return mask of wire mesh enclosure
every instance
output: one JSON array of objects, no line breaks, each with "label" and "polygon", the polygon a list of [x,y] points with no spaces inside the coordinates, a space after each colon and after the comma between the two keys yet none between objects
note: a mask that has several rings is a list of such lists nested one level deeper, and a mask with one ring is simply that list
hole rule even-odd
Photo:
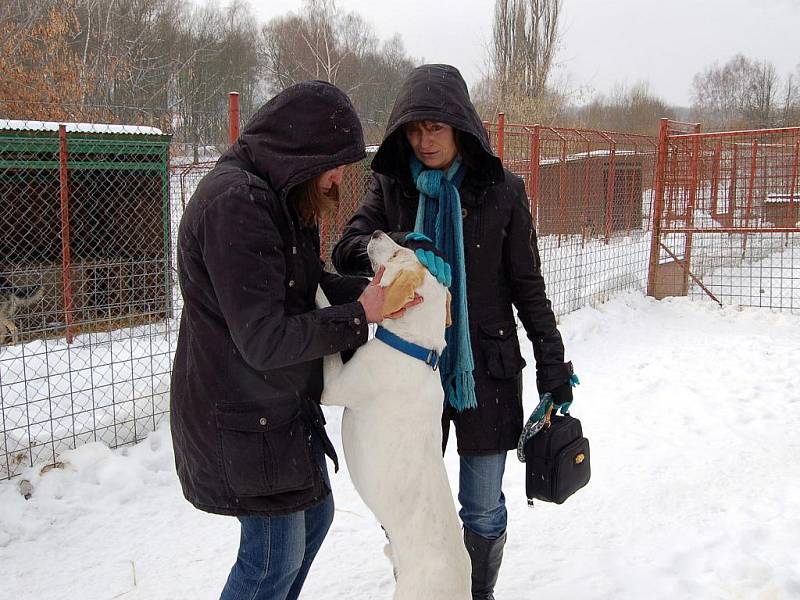
[{"label": "wire mesh enclosure", "polygon": [[[182,303],[175,275],[176,232],[183,210],[201,179],[212,169],[225,144],[188,145],[152,127],[0,120],[0,479],[12,477],[33,464],[54,464],[64,450],[94,440],[115,447],[141,440],[168,416],[171,367]],[[619,133],[505,123],[502,115],[496,124],[485,123],[493,147],[507,168],[524,179],[536,228],[548,292],[557,315],[603,301],[621,290],[642,290],[658,297],[686,294],[731,303],[799,310],[800,250],[798,167],[800,156],[800,128],[700,135],[697,125],[663,121],[659,138]],[[320,223],[321,251],[330,268],[330,252],[361,201],[371,177],[369,165],[376,147],[370,147],[367,159],[345,168],[337,213]],[[232,109],[229,139],[235,139],[241,115]]]},{"label": "wire mesh enclosure", "polygon": [[800,157],[800,128],[714,133],[700,133],[698,127],[689,132],[666,120],[662,125],[659,159],[655,231],[651,253],[651,272],[648,289],[657,298],[687,294],[726,304],[766,307],[800,312],[800,206],[798,172]]},{"label": "wire mesh enclosure", "polygon": [[486,124],[492,144],[508,169],[524,179],[531,203],[531,211],[536,228],[548,294],[558,315],[605,300],[612,294],[627,289],[644,290],[646,284],[650,239],[650,221],[653,193],[657,140],[647,136],[609,132],[505,123],[502,115],[497,124]]},{"label": "wire mesh enclosure", "polygon": [[31,463],[52,463],[62,450],[90,440],[101,440],[112,447],[142,439],[167,412],[166,395],[171,364],[170,341],[175,313],[170,252],[171,226],[168,177],[169,137],[153,128],[0,120],[0,390],[2,418],[0,477],[12,476]]}]

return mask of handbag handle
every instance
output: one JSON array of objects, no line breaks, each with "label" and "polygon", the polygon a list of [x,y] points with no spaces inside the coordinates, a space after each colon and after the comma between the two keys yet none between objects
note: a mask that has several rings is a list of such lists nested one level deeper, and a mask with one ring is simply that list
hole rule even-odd
[{"label": "handbag handle", "polygon": [[552,396],[549,392],[542,395],[538,405],[526,422],[524,426],[517,445],[517,457],[520,462],[526,462],[524,448],[529,439],[538,433],[541,429],[550,427],[553,408]]}]

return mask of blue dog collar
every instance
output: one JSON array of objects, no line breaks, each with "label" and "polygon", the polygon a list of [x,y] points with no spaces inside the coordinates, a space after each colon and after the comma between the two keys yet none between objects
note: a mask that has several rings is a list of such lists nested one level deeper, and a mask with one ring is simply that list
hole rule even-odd
[{"label": "blue dog collar", "polygon": [[381,326],[377,326],[375,337],[395,349],[407,355],[420,360],[431,367],[435,372],[438,368],[440,357],[438,353],[431,349],[426,348],[405,340]]}]

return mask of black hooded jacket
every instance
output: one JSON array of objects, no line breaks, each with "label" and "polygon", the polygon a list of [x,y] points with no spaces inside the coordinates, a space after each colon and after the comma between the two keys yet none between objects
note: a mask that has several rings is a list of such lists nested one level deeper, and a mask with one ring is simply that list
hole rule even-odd
[{"label": "black hooded jacket", "polygon": [[[323,272],[317,229],[301,227],[294,205],[286,199],[290,188],[327,170],[365,157],[362,129],[349,99],[332,84],[308,81],[285,90],[261,108],[244,128],[240,137],[199,184],[185,210],[178,233],[178,272],[184,303],[172,376],[170,417],[177,470],[186,498],[200,509],[221,514],[284,514],[314,506],[330,493],[312,451],[313,438],[322,442],[330,456],[336,457],[324,431],[319,401],[322,387],[322,356],[358,347],[367,341],[368,328],[362,305],[356,301],[367,280],[342,277]],[[334,306],[319,310],[315,308],[315,293],[319,282]]]},{"label": "black hooded jacket", "polygon": [[384,139],[372,163],[373,175],[365,200],[347,225],[342,238],[333,251],[333,262],[339,273],[368,274],[372,271],[363,249],[375,229],[391,232],[398,242],[414,228],[419,196],[409,170],[410,146],[406,143],[402,125],[413,121],[426,120],[446,123],[457,129],[457,143],[468,172],[460,190],[461,194],[470,333],[475,365],[477,408],[459,413],[447,406],[444,421],[446,433],[449,418],[455,422],[459,453],[464,454],[491,454],[515,448],[522,428],[522,370],[526,363],[521,355],[512,306],[516,309],[534,349],[539,391],[549,391],[569,380],[571,368],[564,361],[564,349],[540,270],[540,259],[524,183],[520,178],[503,169],[501,161],[492,153],[486,132],[470,100],[467,88],[458,70],[448,65],[424,65],[414,70],[403,85],[394,106]]}]

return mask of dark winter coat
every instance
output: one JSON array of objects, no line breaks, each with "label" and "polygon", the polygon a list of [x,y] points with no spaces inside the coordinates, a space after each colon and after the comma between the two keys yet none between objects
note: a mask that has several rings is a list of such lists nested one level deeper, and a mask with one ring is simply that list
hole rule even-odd
[{"label": "dark winter coat", "polygon": [[446,123],[456,128],[459,150],[468,169],[461,191],[470,334],[475,364],[474,373],[478,408],[459,413],[447,406],[445,417],[454,420],[460,454],[491,454],[516,448],[523,421],[521,372],[525,363],[520,351],[512,304],[515,308],[533,346],[539,390],[548,391],[566,382],[570,376],[569,366],[564,363],[564,349],[541,273],[539,254],[523,180],[503,169],[500,160],[491,152],[487,135],[469,97],[466,86],[457,69],[446,65],[425,65],[414,70],[402,87],[389,120],[386,135],[372,163],[373,177],[362,205],[349,222],[333,253],[333,262],[340,273],[366,274],[371,271],[363,249],[374,229],[402,233],[392,236],[399,240],[415,226],[419,194],[412,181],[408,164],[411,149],[405,141],[402,124],[421,119]]},{"label": "dark winter coat", "polygon": [[[327,170],[365,157],[361,126],[347,96],[330,84],[310,81],[288,89],[263,106],[244,129],[240,137],[200,183],[185,210],[178,233],[178,272],[184,303],[172,376],[170,416],[177,471],[186,498],[202,511],[238,515],[258,514],[277,515],[304,509],[321,502],[330,492],[312,452],[312,437],[324,442],[329,456],[335,456],[324,431],[319,401],[322,387],[322,356],[360,346],[367,341],[368,328],[362,305],[356,301],[367,280],[346,278],[324,272],[319,256],[318,231],[300,226],[298,216],[287,194],[292,187]],[[335,306],[315,310],[315,293],[319,282]]]}]

